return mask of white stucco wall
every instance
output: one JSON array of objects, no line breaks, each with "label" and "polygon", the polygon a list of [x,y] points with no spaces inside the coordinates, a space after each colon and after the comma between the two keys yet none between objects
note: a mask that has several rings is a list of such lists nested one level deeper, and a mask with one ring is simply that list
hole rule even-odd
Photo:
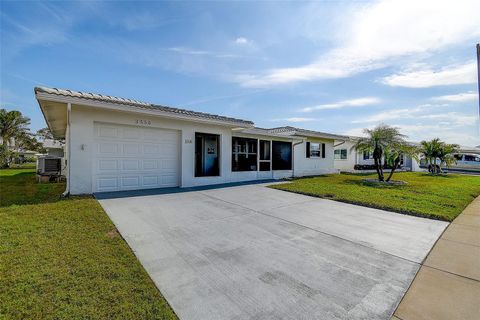
[{"label": "white stucco wall", "polygon": [[[180,187],[186,187],[263,179],[278,179],[292,176],[292,170],[237,172],[231,172],[232,146],[232,136],[239,136],[255,138],[266,140],[291,141],[291,138],[269,137],[243,134],[233,131],[229,128],[215,125],[163,118],[135,113],[110,111],[86,106],[72,105],[70,124],[70,150],[71,154],[69,166],[70,170],[70,193],[75,194],[93,193],[93,162],[96,144],[94,129],[94,122],[137,126],[136,119],[149,120],[151,128],[160,128],[176,130],[180,131],[180,159],[181,163],[180,178]],[[195,163],[195,132],[218,134],[220,138],[220,176],[214,177],[194,177]],[[313,142],[322,142],[326,144],[326,158],[305,158],[305,142],[294,147],[294,162],[295,176],[314,175],[336,172],[333,159],[333,140],[309,139]]]},{"label": "white stucco wall", "polygon": [[335,169],[337,169],[341,171],[350,171],[354,169],[354,165],[357,163],[359,156],[354,149],[352,149],[354,143],[350,141],[346,141],[345,143],[339,145],[339,141],[336,141],[336,145],[338,145],[338,146],[334,148],[335,150],[346,149],[347,151],[347,159],[343,160],[344,159],[334,159],[334,165]]},{"label": "white stucco wall", "polygon": [[[332,140],[309,138],[306,141],[294,147],[294,173],[295,177],[326,174],[339,172],[334,167],[334,157],[333,150],[334,141]],[[317,143],[325,143],[325,158],[319,157],[314,157],[306,158],[306,142]]]}]

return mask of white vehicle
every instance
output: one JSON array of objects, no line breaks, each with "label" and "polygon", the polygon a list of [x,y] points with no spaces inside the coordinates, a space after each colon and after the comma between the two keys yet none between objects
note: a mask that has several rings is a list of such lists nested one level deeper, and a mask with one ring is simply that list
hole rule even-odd
[{"label": "white vehicle", "polygon": [[459,154],[454,154],[454,156],[456,160],[456,164],[452,165],[451,168],[454,169],[476,169],[480,170],[480,154],[470,153],[457,153]]}]

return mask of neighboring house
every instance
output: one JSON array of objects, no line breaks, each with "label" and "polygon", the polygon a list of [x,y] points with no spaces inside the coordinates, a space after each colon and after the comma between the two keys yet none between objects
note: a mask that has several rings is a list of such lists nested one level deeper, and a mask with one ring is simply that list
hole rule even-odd
[{"label": "neighboring house", "polygon": [[256,128],[251,121],[163,106],[127,99],[96,94],[51,88],[36,87],[35,94],[48,126],[55,139],[65,139],[67,191],[73,194],[167,187],[185,187],[264,179],[275,179],[296,176],[314,175],[338,172],[334,167],[334,141],[348,139],[343,136],[288,127],[270,129]]},{"label": "neighboring house", "polygon": [[38,156],[40,155],[37,151],[27,150],[19,148],[15,148],[11,150],[14,151],[16,155],[16,156],[13,162],[19,164],[24,163],[28,161],[33,160],[35,161]]},{"label": "neighboring house", "polygon": [[[14,153],[13,163],[19,164],[24,163],[29,160],[34,158],[36,159],[40,154],[36,151],[28,150],[21,148],[17,147],[15,144],[15,137],[14,139],[13,137],[9,139],[6,144],[8,149]],[[3,140],[0,136],[0,144],[3,144]]]},{"label": "neighboring house", "polygon": [[[359,137],[350,136],[348,139],[341,141],[336,141],[334,149],[334,164],[335,168],[341,171],[350,172],[354,171],[355,165],[373,165],[374,161],[372,152],[357,152],[354,146],[356,142]],[[408,171],[424,171],[420,168],[420,164],[414,159],[408,156],[402,156],[400,164],[401,169]]]},{"label": "neighboring house", "polygon": [[43,147],[46,151],[46,155],[51,156],[60,157],[64,157],[64,142],[58,140],[50,139],[45,139],[43,142]]}]

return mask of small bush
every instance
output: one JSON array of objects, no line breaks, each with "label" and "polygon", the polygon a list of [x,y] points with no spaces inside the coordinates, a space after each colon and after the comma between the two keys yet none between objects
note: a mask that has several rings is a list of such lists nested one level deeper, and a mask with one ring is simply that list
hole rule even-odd
[{"label": "small bush", "polygon": [[[371,164],[367,165],[361,165],[357,164],[355,165],[354,166],[354,170],[374,170],[376,169],[375,165]],[[392,169],[393,167],[388,165],[384,165],[383,168],[384,169]]]}]

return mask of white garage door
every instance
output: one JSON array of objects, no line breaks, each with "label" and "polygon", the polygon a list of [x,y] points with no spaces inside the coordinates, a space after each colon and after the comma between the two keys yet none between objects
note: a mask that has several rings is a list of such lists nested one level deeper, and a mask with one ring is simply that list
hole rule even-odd
[{"label": "white garage door", "polygon": [[95,140],[96,138],[93,178],[95,192],[128,190],[168,187],[179,186],[180,151],[179,146],[180,138],[179,131],[118,125],[95,123]]}]

